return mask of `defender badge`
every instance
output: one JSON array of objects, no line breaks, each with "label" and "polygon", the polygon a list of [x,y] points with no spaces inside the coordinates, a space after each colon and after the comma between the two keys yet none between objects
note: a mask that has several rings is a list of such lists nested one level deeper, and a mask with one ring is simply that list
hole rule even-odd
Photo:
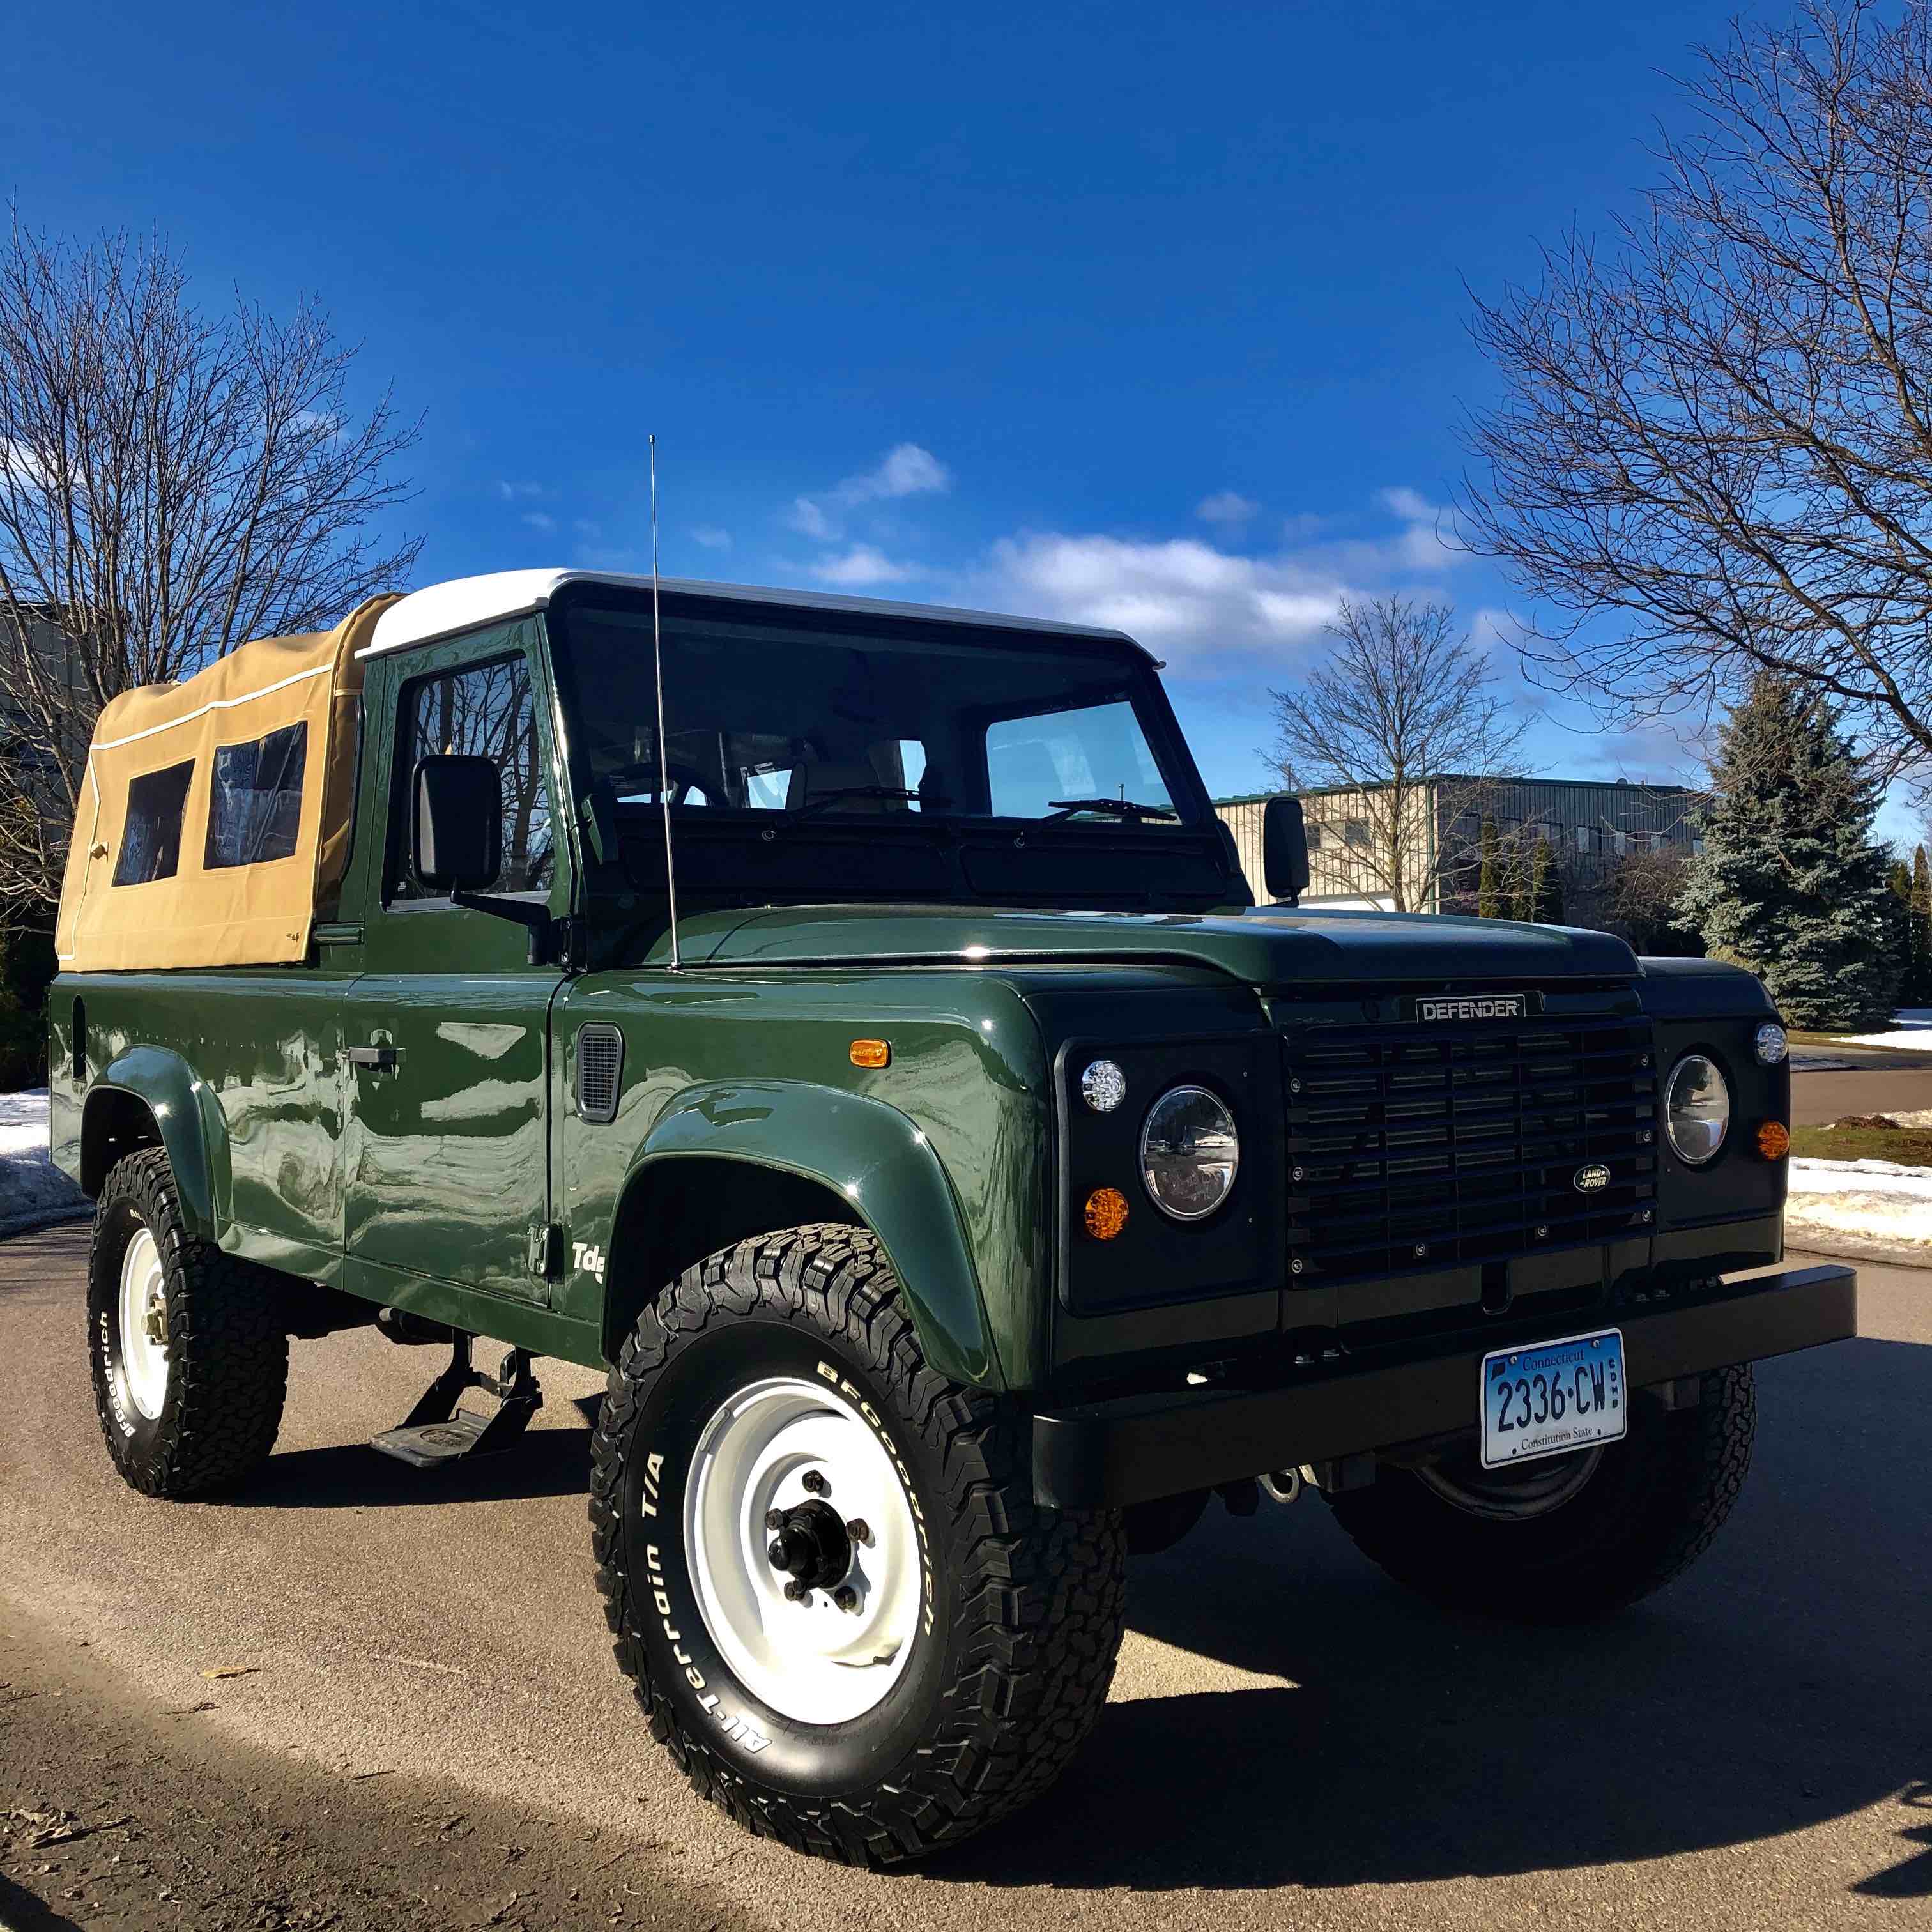
[{"label": "defender badge", "polygon": [[1592,1163],[1580,1168],[1574,1176],[1574,1185],[1579,1191],[1588,1192],[1600,1191],[1608,1186],[1612,1178],[1610,1168],[1600,1163]]},{"label": "defender badge", "polygon": [[1419,1022],[1521,1020],[1527,1016],[1528,1000],[1522,994],[1495,995],[1464,995],[1435,998],[1418,998],[1414,1002],[1413,1018]]}]

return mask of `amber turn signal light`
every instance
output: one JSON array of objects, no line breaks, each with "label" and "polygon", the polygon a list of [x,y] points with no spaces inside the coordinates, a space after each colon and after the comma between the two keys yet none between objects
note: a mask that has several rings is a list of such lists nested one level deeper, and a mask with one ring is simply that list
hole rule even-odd
[{"label": "amber turn signal light", "polygon": [[1117,1189],[1102,1186],[1090,1194],[1084,1204],[1084,1217],[1087,1232],[1096,1240],[1113,1240],[1123,1231],[1129,1217],[1129,1204],[1124,1196]]},{"label": "amber turn signal light", "polygon": [[1788,1154],[1790,1144],[1790,1134],[1782,1122],[1767,1120],[1760,1124],[1756,1132],[1756,1142],[1758,1152],[1767,1162],[1781,1160]]},{"label": "amber turn signal light", "polygon": [[855,1066],[871,1069],[884,1068],[890,1064],[891,1054],[889,1043],[881,1040],[859,1039],[850,1042],[849,1053],[850,1062]]}]

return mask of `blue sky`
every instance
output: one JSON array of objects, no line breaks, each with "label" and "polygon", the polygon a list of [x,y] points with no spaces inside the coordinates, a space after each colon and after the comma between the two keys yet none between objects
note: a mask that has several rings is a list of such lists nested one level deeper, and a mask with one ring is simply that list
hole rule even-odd
[{"label": "blue sky", "polygon": [[[233,287],[273,307],[314,291],[406,410],[425,412],[412,520],[429,533],[420,579],[550,561],[647,568],[646,431],[660,438],[663,564],[669,573],[832,587],[1121,623],[1157,650],[1211,786],[1229,792],[1262,783],[1267,690],[1306,664],[1338,596],[1396,590],[1448,596],[1486,639],[1513,607],[1508,584],[1439,542],[1438,514],[1461,466],[1456,423],[1489,380],[1466,334],[1466,295],[1532,272],[1535,239],[1628,202],[1692,40],[1721,35],[1728,6],[1052,4],[808,8],[747,5],[232,8],[77,5],[20,10],[0,46],[10,105],[0,177],[31,224],[68,231],[153,223],[169,232],[212,302]],[[1575,735],[1532,693],[1532,763],[1555,774],[1676,777],[1695,767],[1668,736]]]}]

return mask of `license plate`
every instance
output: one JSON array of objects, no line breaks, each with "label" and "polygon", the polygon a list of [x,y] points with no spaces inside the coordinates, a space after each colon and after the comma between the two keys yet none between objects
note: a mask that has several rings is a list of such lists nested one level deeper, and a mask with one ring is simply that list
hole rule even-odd
[{"label": "license plate", "polygon": [[1627,1432],[1628,1398],[1622,1332],[1614,1329],[1520,1348],[1496,1351],[1484,1357],[1481,1368],[1482,1465],[1492,1468],[1624,1438]]}]

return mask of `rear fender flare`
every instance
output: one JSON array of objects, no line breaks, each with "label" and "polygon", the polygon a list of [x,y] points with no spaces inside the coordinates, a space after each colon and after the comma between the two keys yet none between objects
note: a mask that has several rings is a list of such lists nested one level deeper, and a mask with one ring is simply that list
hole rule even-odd
[{"label": "rear fender flare", "polygon": [[1005,1384],[963,1218],[945,1171],[930,1142],[910,1118],[883,1101],[808,1082],[734,1082],[696,1085],[679,1094],[651,1130],[626,1178],[626,1191],[645,1168],[686,1156],[724,1157],[794,1174],[834,1190],[881,1242],[902,1286],[928,1363],[954,1380],[977,1387],[1003,1390]]},{"label": "rear fender flare", "polygon": [[162,1048],[140,1046],[113,1058],[91,1084],[82,1106],[81,1139],[83,1185],[90,1194],[97,1193],[110,1164],[104,1150],[110,1119],[124,1096],[141,1103],[169,1160],[184,1220],[197,1238],[217,1242],[229,1220],[232,1196],[232,1171],[226,1118],[213,1093],[179,1054]]}]

